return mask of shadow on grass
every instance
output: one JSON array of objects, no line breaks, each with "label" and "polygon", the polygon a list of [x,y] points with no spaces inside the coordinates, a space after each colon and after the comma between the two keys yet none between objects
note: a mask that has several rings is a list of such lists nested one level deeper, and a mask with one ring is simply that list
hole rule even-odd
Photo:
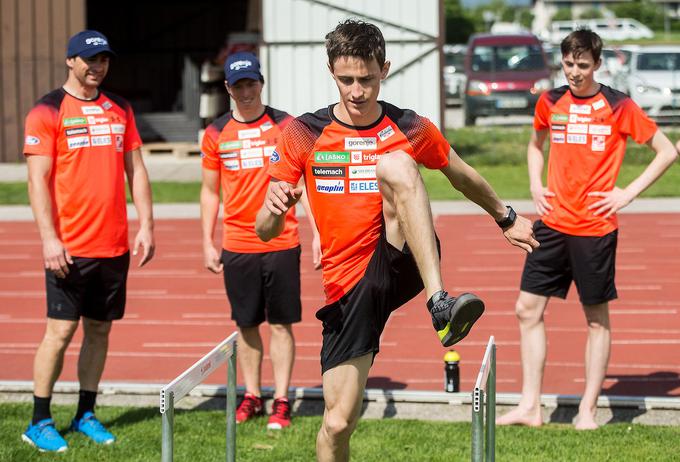
[{"label": "shadow on grass", "polygon": [[152,420],[159,418],[160,414],[157,408],[144,407],[142,408],[132,408],[113,419],[105,422],[106,425],[112,429],[116,427],[125,427],[137,424],[141,422]]}]

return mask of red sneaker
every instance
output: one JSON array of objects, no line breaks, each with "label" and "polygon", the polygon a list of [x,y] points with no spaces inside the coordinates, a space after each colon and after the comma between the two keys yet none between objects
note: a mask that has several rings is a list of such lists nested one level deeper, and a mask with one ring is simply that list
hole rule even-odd
[{"label": "red sneaker", "polygon": [[236,412],[236,424],[241,423],[255,416],[259,416],[264,415],[263,401],[261,398],[249,393],[245,393],[244,397]]},{"label": "red sneaker", "polygon": [[267,424],[267,428],[277,430],[290,426],[291,422],[291,407],[287,398],[284,397],[275,399],[272,406],[272,413]]}]

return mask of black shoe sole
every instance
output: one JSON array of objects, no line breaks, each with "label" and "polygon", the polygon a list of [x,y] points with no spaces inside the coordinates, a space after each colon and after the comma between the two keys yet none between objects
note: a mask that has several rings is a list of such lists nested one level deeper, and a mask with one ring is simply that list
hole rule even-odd
[{"label": "black shoe sole", "polygon": [[452,310],[452,316],[450,320],[450,329],[446,336],[441,340],[444,347],[449,347],[459,342],[467,336],[476,321],[480,318],[484,311],[485,307],[483,301],[473,294],[469,293],[464,293],[459,296],[456,301]]}]

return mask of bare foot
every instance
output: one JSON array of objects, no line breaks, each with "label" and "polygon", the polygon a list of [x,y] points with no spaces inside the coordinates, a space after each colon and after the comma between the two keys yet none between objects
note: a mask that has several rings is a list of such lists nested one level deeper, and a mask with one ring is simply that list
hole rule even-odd
[{"label": "bare foot", "polygon": [[576,417],[574,421],[574,426],[576,430],[594,430],[599,428],[599,425],[595,422],[594,415],[590,413],[579,413]]},{"label": "bare foot", "polygon": [[533,427],[538,427],[542,425],[542,419],[540,406],[537,410],[527,410],[516,406],[514,409],[496,419],[496,425],[523,425]]}]

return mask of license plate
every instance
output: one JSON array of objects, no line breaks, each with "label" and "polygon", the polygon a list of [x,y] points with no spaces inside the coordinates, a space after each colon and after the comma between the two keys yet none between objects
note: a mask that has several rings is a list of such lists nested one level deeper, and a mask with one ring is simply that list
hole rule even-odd
[{"label": "license plate", "polygon": [[496,101],[496,108],[525,108],[528,106],[528,102],[527,98],[519,97],[514,98],[501,98]]}]

